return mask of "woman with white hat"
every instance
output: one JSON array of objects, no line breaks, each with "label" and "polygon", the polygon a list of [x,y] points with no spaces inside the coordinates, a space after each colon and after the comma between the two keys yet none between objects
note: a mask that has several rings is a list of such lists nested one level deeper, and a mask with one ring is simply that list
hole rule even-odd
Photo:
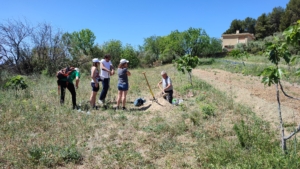
[{"label": "woman with white hat", "polygon": [[120,62],[120,64],[118,66],[118,92],[117,105],[117,109],[119,109],[119,106],[122,100],[122,109],[125,110],[126,110],[125,103],[126,105],[126,98],[129,87],[128,82],[128,76],[129,76],[132,74],[127,70],[129,61],[125,59],[121,59]]},{"label": "woman with white hat", "polygon": [[92,108],[96,108],[97,110],[96,104],[95,106],[96,102],[96,97],[97,93],[99,90],[99,81],[101,81],[101,79],[99,75],[99,71],[98,66],[99,68],[100,63],[99,59],[95,58],[91,61],[93,62],[91,69],[91,78],[92,78],[91,82],[92,92],[90,98],[90,106],[91,104]]}]

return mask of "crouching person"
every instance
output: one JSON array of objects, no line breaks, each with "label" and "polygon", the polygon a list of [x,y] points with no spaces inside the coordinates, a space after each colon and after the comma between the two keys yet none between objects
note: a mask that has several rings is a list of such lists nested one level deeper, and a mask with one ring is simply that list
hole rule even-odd
[{"label": "crouching person", "polygon": [[[60,73],[64,75],[58,76],[58,81],[57,79],[58,88],[60,88],[60,103],[63,104],[64,104],[65,94],[66,88],[68,89],[72,96],[72,101],[73,109],[78,109],[78,107],[76,103],[76,92],[75,87],[76,87],[77,90],[78,88],[80,76],[79,70],[80,69],[71,67],[69,68],[68,68],[64,71],[61,70],[58,74]],[[75,78],[75,86],[74,86],[73,82]]]}]

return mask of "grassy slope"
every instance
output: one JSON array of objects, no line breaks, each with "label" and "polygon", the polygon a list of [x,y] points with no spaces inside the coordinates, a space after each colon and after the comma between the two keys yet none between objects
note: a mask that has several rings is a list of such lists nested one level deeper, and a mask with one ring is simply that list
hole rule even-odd
[{"label": "grassy slope", "polygon": [[[92,110],[90,115],[71,110],[71,98],[68,90],[66,96],[66,103],[63,107],[59,105],[55,78],[39,77],[30,77],[27,81],[30,85],[28,92],[20,92],[16,98],[14,91],[6,90],[0,90],[0,166],[11,166],[15,168],[23,168],[64,166],[71,169],[76,165],[81,165],[85,168],[211,168],[300,168],[296,161],[299,156],[292,153],[298,151],[297,144],[290,143],[291,155],[282,156],[278,141],[275,132],[270,130],[269,125],[259,119],[246,107],[233,103],[230,96],[220,92],[199,79],[193,79],[193,87],[189,84],[187,76],[178,73],[170,64],[166,66],[142,70],[141,69],[133,70],[130,79],[130,90],[128,96],[130,102],[139,96],[151,97],[149,90],[146,85],[142,72],[147,72],[148,79],[154,93],[160,92],[155,86],[160,79],[160,73],[162,69],[166,70],[173,81],[176,92],[184,98],[183,104],[174,108],[170,111],[134,111]],[[89,82],[89,78],[83,74],[77,94],[78,103],[85,105],[89,98],[91,88]],[[111,78],[111,88],[107,100],[114,100],[117,93],[116,84],[117,76]],[[194,98],[184,97],[193,92]]]}]

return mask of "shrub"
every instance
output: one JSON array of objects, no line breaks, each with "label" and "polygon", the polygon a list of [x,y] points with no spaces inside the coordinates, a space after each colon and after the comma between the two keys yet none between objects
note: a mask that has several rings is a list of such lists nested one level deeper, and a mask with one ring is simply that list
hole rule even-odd
[{"label": "shrub", "polygon": [[23,90],[27,88],[28,86],[25,81],[23,77],[20,75],[16,75],[18,76],[15,76],[9,79],[8,82],[7,81],[4,87],[7,88],[9,88],[17,90],[21,90],[19,89]]}]

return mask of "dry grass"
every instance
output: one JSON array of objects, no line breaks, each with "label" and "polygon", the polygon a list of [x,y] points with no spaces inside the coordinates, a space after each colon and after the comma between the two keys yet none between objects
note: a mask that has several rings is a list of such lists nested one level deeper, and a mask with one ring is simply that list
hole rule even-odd
[{"label": "dry grass", "polygon": [[[127,107],[130,111],[116,111],[110,108],[114,106],[117,93],[117,76],[112,76],[111,81],[111,87],[107,97],[110,109],[91,110],[87,115],[87,110],[80,112],[71,109],[71,98],[68,90],[66,94],[65,106],[60,106],[56,83],[54,78],[41,77],[28,79],[30,94],[21,94],[16,98],[12,91],[1,90],[0,97],[0,166],[16,168],[44,168],[48,167],[71,168],[195,168],[206,168],[244,166],[243,162],[239,161],[239,156],[247,154],[247,150],[242,149],[232,126],[243,120],[251,125],[256,117],[247,108],[232,103],[230,97],[218,91],[209,85],[197,79],[193,79],[194,86],[190,86],[187,75],[183,75],[177,72],[170,64],[162,67],[132,70],[132,75],[129,79],[130,85]],[[172,106],[158,96],[159,89],[155,87],[160,79],[160,70],[166,70],[174,82],[175,98],[182,98],[184,101],[182,105]],[[77,101],[84,107],[89,99],[91,90],[89,77],[83,74],[77,94]],[[145,109],[136,108],[132,103],[137,97],[144,97],[147,101]],[[158,103],[151,102],[152,97],[142,72],[145,72],[153,92],[158,99]],[[30,152],[39,150],[42,152],[41,158],[32,156]],[[67,150],[69,161],[61,157],[67,152],[63,150]],[[267,126],[262,132],[270,132]],[[260,125],[269,126],[260,120]],[[232,164],[228,158],[234,158]],[[232,154],[228,155],[227,151]]]}]

